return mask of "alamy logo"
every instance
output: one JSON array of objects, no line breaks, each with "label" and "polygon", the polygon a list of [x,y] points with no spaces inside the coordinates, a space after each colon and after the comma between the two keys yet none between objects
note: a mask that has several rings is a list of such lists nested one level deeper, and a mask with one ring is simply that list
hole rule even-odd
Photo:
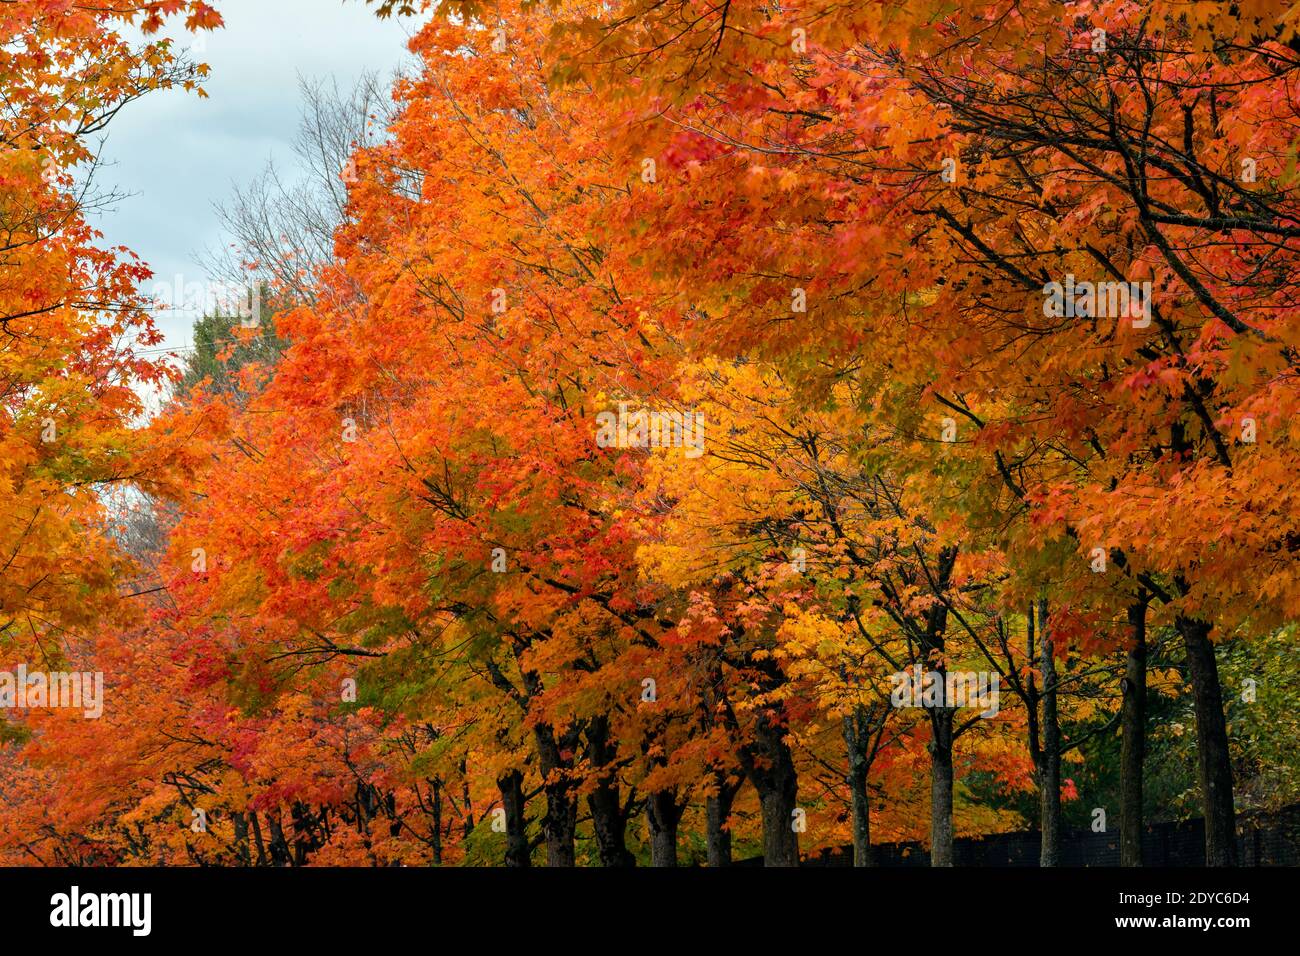
[{"label": "alamy logo", "polygon": [[1047,317],[1131,318],[1133,328],[1147,328],[1151,323],[1152,282],[1077,282],[1072,274],[1067,274],[1065,284],[1053,281],[1046,283],[1043,288],[1044,297],[1043,314]]},{"label": "alamy logo", "polygon": [[964,707],[981,709],[980,716],[987,718],[996,715],[999,709],[1000,678],[998,674],[985,672],[926,671],[917,665],[911,673],[899,672],[891,675],[891,702],[895,708],[959,708]]},{"label": "alamy logo", "polygon": [[597,414],[597,445],[602,448],[659,448],[682,447],[687,458],[697,458],[703,453],[704,433],[704,417],[696,411],[663,411],[640,409],[628,412],[628,402],[619,402],[618,412],[607,411]]},{"label": "alamy logo", "polygon": [[0,671],[0,708],[40,708],[51,707],[83,709],[83,715],[90,719],[97,719],[103,714],[103,672],[28,672],[24,664],[19,664],[16,672]]},{"label": "alamy logo", "polygon": [[216,280],[185,282],[183,275],[177,274],[173,283],[159,282],[153,287],[152,294],[158,311],[180,313],[188,316],[201,317],[209,315],[236,320],[245,328],[258,328],[260,323],[262,291],[260,283],[244,283]]},{"label": "alamy logo", "polygon": [[151,929],[151,893],[93,893],[81,894],[78,886],[72,885],[70,893],[58,893],[51,897],[50,925],[56,927],[131,927],[135,936],[149,936]]}]

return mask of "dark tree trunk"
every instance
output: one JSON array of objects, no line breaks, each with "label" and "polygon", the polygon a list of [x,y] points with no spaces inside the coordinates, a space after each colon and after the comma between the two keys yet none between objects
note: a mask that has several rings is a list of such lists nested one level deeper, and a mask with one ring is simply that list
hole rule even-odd
[{"label": "dark tree trunk", "polygon": [[256,848],[256,856],[255,865],[260,867],[268,865],[268,858],[260,824],[258,814],[254,811],[249,811],[249,818],[250,824],[254,837],[254,844]]},{"label": "dark tree trunk", "polygon": [[933,735],[929,748],[931,760],[931,867],[952,867],[954,862],[953,793],[954,782],[952,749],[953,745],[953,711],[947,708],[930,709]]},{"label": "dark tree trunk", "polygon": [[854,867],[873,867],[875,862],[870,839],[870,805],[867,787],[867,774],[865,768],[859,770],[855,768],[850,770],[849,781],[852,804],[853,856]]},{"label": "dark tree trunk", "polygon": [[270,832],[270,852],[272,864],[276,866],[287,866],[292,864],[292,853],[285,838],[278,810],[268,814],[268,828]]},{"label": "dark tree trunk", "polygon": [[607,717],[599,716],[589,720],[586,732],[589,756],[593,766],[602,770],[594,789],[587,797],[601,864],[608,867],[630,867],[636,864],[635,857],[627,850],[625,833],[627,818],[621,806],[618,782],[610,765],[614,760],[616,748],[610,743]]},{"label": "dark tree trunk", "polygon": [[435,778],[431,783],[432,790],[431,799],[432,821],[432,843],[433,861],[435,865],[441,865],[443,861],[442,848],[442,783],[441,778]]},{"label": "dark tree trunk", "polygon": [[652,865],[656,867],[677,867],[677,832],[683,809],[678,806],[674,792],[670,790],[661,790],[648,795],[645,802],[646,814],[651,837]]},{"label": "dark tree trunk", "polygon": [[231,814],[234,830],[236,852],[239,863],[244,866],[249,866],[252,860],[249,843],[249,824],[246,815],[240,812],[235,812]]},{"label": "dark tree trunk", "polygon": [[531,867],[531,856],[526,830],[525,807],[525,798],[523,790],[523,774],[517,769],[498,778],[497,785],[501,794],[506,826],[506,842],[505,863],[507,867]]},{"label": "dark tree trunk", "polygon": [[1128,618],[1131,629],[1133,645],[1127,654],[1125,671],[1121,720],[1121,825],[1120,844],[1121,866],[1136,867],[1143,865],[1142,848],[1144,801],[1144,772],[1146,717],[1146,681],[1147,659],[1146,628],[1147,599],[1143,598],[1128,607]]},{"label": "dark tree trunk", "polygon": [[548,867],[572,867],[576,864],[575,839],[577,803],[573,793],[573,783],[566,777],[572,761],[564,759],[551,725],[538,723],[533,730],[544,783],[543,788],[546,799],[546,812],[542,822]]},{"label": "dark tree trunk", "polygon": [[1061,747],[1058,713],[1057,677],[1055,669],[1054,643],[1047,617],[1047,602],[1041,599],[1038,603],[1038,615],[1040,635],[1040,664],[1043,683],[1041,720],[1042,750],[1039,778],[1041,843],[1040,848],[1040,867],[1054,867],[1060,864],[1061,818]]},{"label": "dark tree trunk", "polygon": [[1233,778],[1223,702],[1214,649],[1209,637],[1211,626],[1208,622],[1180,616],[1174,622],[1183,639],[1192,687],[1197,728],[1198,765],[1205,823],[1207,866],[1237,866]]},{"label": "dark tree trunk", "polygon": [[[931,721],[932,737],[929,749],[931,757],[931,867],[951,867],[955,863],[953,813],[954,775],[953,759],[954,733],[954,713],[946,698],[945,638],[948,606],[942,601],[935,604],[927,613],[921,644],[923,655],[916,665],[924,670],[933,660],[936,678],[945,689],[943,704],[926,708]],[[937,555],[935,584],[940,589],[946,589],[957,555],[956,548],[945,548]]]},{"label": "dark tree trunk", "polygon": [[706,828],[707,864],[710,868],[717,867],[727,867],[731,865],[731,832],[727,827],[734,798],[740,787],[740,781],[733,782],[725,772],[714,770],[716,794],[706,797]]},{"label": "dark tree trunk", "polygon": [[770,867],[798,867],[799,857],[797,836],[793,826],[797,796],[797,778],[791,753],[783,738],[784,730],[771,711],[763,711],[757,719],[754,738],[754,760],[750,772],[751,779],[759,795],[762,813],[764,865]]},{"label": "dark tree trunk", "polygon": [[[546,811],[541,824],[546,848],[546,866],[551,867],[572,867],[576,865],[575,842],[577,802],[570,773],[572,769],[572,754],[582,728],[571,728],[558,740],[550,723],[540,721],[534,725],[533,734],[546,802]],[[544,691],[542,680],[536,672],[523,667],[521,661],[520,672],[528,701],[537,700]],[[515,648],[516,659],[522,653],[518,644]]]},{"label": "dark tree trunk", "polygon": [[470,794],[466,760],[462,758],[459,763],[458,769],[462,780],[462,804],[464,809],[463,830],[463,836],[468,838],[473,831],[475,824]]},{"label": "dark tree trunk", "polygon": [[602,780],[588,797],[588,805],[591,813],[594,833],[601,865],[608,867],[628,867],[636,865],[635,857],[626,849],[626,819],[619,801],[618,787]]},{"label": "dark tree trunk", "polygon": [[308,808],[300,801],[296,801],[291,805],[290,814],[294,836],[293,847],[293,866],[305,866],[310,851],[315,849],[315,844],[312,840],[309,831]]},{"label": "dark tree trunk", "polygon": [[870,806],[867,786],[870,766],[869,752],[871,741],[864,708],[857,705],[852,713],[843,717],[843,732],[848,758],[848,772],[846,780],[851,798],[853,857],[855,868],[875,865],[870,838]]}]

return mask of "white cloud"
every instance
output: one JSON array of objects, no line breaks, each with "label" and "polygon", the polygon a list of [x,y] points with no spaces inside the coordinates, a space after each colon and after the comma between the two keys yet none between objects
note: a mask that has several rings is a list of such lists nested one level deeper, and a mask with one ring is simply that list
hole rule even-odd
[{"label": "white cloud", "polygon": [[[157,92],[130,104],[112,121],[101,157],[109,165],[98,173],[99,189],[131,194],[94,219],[110,244],[129,246],[153,268],[157,281],[170,283],[178,273],[190,281],[205,279],[196,254],[223,241],[212,205],[228,198],[233,184],[247,183],[272,159],[287,168],[294,161],[289,143],[297,128],[299,111],[298,76],[334,78],[346,88],[366,69],[387,75],[408,60],[406,40],[415,23],[408,19],[379,20],[362,0],[218,0],[226,27],[204,35],[195,57],[210,66],[206,100],[182,91]],[[158,317],[169,346],[189,345],[190,320],[162,317]],[[186,33],[170,33],[186,46],[193,42]]]}]

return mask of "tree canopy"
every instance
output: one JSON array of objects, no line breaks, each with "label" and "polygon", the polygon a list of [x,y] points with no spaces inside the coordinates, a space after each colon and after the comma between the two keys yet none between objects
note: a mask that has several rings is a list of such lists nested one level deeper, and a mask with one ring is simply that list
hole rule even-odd
[{"label": "tree canopy", "polygon": [[[874,3],[623,0],[613,3],[377,2],[376,14],[414,16],[413,69],[393,82],[385,136],[359,136],[339,168],[337,221],[304,225],[311,249],[277,251],[260,323],[204,318],[201,351],[166,410],[142,425],[138,388],[177,376],[124,346],[159,343],[138,289],[149,271],[84,225],[66,166],[90,160],[82,138],[146,89],[201,80],[162,43],[131,50],[120,30],[184,13],[191,29],[220,25],[207,3],[144,3],[138,12],[25,0],[0,10],[16,41],[0,52],[6,107],[0,173],[5,414],[0,420],[0,626],[11,653],[105,675],[102,717],[32,706],[10,720],[0,813],[0,860],[21,863],[724,865],[743,852],[778,867],[843,844],[869,866],[874,842],[922,839],[935,865],[952,865],[955,837],[1037,826],[1043,865],[1057,865],[1066,825],[1118,828],[1124,863],[1140,864],[1143,823],[1168,812],[1205,818],[1207,863],[1236,863],[1236,814],[1294,801],[1300,760],[1292,732],[1300,539],[1296,148],[1299,10],[1284,2]],[[106,488],[120,482],[167,509],[165,540],[143,560],[116,540]]]}]

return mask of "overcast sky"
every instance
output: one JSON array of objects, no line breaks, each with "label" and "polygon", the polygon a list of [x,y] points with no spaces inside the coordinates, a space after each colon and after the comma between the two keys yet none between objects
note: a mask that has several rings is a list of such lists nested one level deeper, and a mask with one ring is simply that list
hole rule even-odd
[{"label": "overcast sky", "polygon": [[[202,250],[225,244],[212,204],[226,200],[235,184],[246,184],[273,158],[282,169],[291,169],[295,158],[290,146],[299,118],[298,76],[335,78],[342,88],[351,85],[365,69],[387,75],[408,59],[404,44],[415,23],[409,19],[380,21],[361,0],[217,0],[226,27],[204,35],[195,56],[212,68],[206,84],[207,100],[181,90],[151,93],[124,108],[110,125],[101,158],[107,165],[97,173],[98,189],[129,194],[94,219],[109,244],[129,246],[153,268],[156,282],[208,282],[200,263]],[[170,346],[188,346],[193,316],[159,313],[157,318]]]}]

